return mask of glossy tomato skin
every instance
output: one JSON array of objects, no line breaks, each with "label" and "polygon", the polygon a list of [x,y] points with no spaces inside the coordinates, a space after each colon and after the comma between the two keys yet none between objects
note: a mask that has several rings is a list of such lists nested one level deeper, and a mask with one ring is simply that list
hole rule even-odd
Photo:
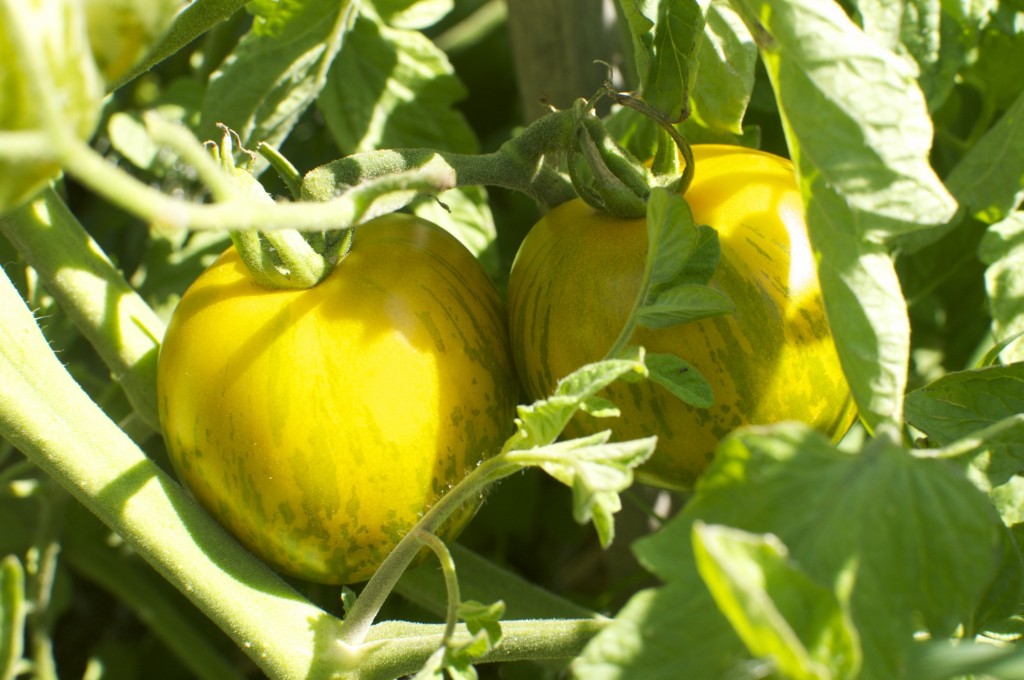
[{"label": "glossy tomato skin", "polygon": [[[233,247],[227,250],[186,292],[173,315],[162,347],[158,375],[161,424],[176,473],[198,500],[245,545],[279,571],[320,583],[351,583],[365,580],[426,509],[504,441],[510,431],[518,387],[511,358],[503,308],[494,287],[472,254],[440,227],[405,215],[389,215],[357,228],[352,250],[324,282],[308,290],[270,290],[254,284]],[[443,537],[452,539],[476,511],[474,505],[465,507],[448,524]]]},{"label": "glossy tomato skin", "polygon": [[[842,372],[826,319],[794,174],[790,162],[765,152],[720,145],[694,145],[695,177],[685,196],[698,224],[709,224],[718,230],[723,255],[711,284],[728,294],[736,306],[735,314],[657,330],[638,329],[631,340],[651,353],[675,353],[696,366],[712,385],[716,404],[707,410],[688,406],[654,383],[614,384],[604,394],[623,412],[619,419],[595,419],[580,413],[566,430],[573,437],[609,427],[617,440],[658,434],[658,451],[637,473],[639,481],[672,489],[689,489],[711,458],[719,440],[738,426],[799,419],[839,438],[855,419],[851,394]],[[646,220],[625,220],[601,214],[577,199],[551,210],[529,231],[510,273],[508,308],[515,360],[526,391],[533,399],[549,393],[558,379],[582,364],[604,357],[624,324],[640,285],[647,245]]]}]

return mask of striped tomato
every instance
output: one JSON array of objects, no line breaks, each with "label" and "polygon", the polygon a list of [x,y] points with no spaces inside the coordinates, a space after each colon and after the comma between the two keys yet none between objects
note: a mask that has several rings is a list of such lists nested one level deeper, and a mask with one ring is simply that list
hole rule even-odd
[{"label": "striped tomato", "polygon": [[[322,583],[350,583],[365,580],[428,507],[504,441],[510,430],[518,390],[500,298],[476,259],[454,238],[434,224],[403,215],[389,215],[357,228],[352,249],[327,279],[309,290],[268,290],[254,284],[234,248],[230,248],[186,291],[171,320],[160,354],[158,380],[161,420],[170,457],[178,475],[197,499],[245,545],[282,572]],[[454,515],[442,537],[453,538],[475,512],[475,504]]]},{"label": "striped tomato", "polygon": [[[642,482],[670,488],[688,488],[707,464],[720,438],[740,425],[801,420],[839,438],[854,419],[852,399],[841,368],[826,319],[793,171],[789,160],[736,146],[694,145],[695,177],[685,196],[696,221],[718,229],[723,256],[711,283],[727,294],[737,307],[734,314],[657,330],[638,329],[631,341],[654,353],[674,353],[696,366],[713,387],[715,405],[707,410],[690,407],[653,382],[612,385],[604,395],[621,408],[621,418],[606,421],[579,414],[566,431],[575,436],[610,426],[617,438],[626,439],[653,433],[659,435],[658,450],[636,475]],[[604,216],[577,199],[553,209],[534,226],[523,243],[511,269],[508,306],[515,361],[526,390],[534,398],[548,394],[558,379],[582,364],[604,357],[623,327],[639,290],[647,246],[646,222]]]}]

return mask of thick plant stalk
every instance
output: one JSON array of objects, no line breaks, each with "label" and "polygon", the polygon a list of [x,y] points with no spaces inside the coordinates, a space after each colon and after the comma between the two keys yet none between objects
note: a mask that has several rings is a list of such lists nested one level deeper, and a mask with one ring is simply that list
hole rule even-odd
[{"label": "thick plant stalk", "polygon": [[136,412],[151,429],[159,431],[155,386],[157,354],[165,325],[131,287],[98,245],[88,234],[52,188],[46,188],[34,200],[0,217],[0,230],[39,274],[46,287],[108,366],[114,379],[120,383]]},{"label": "thick plant stalk", "polygon": [[5,274],[0,279],[0,437],[10,441],[134,547],[148,561],[237,642],[269,676],[277,679],[326,677],[337,660],[330,652],[339,622],[298,595],[263,564],[237,544],[182,488],[145,456],[78,386],[50,349],[34,319]]}]

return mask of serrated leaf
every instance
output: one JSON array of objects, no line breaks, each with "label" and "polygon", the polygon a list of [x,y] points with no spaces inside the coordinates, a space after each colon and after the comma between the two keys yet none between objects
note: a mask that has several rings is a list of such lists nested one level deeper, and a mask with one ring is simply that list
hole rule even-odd
[{"label": "serrated leaf", "polygon": [[642,283],[643,299],[631,312],[630,323],[652,328],[663,328],[678,324],[731,312],[734,308],[730,300],[720,292],[704,285],[714,273],[720,254],[717,232],[705,225],[695,226],[689,206],[681,196],[663,188],[655,188],[649,196],[647,226],[649,244]]},{"label": "serrated leaf", "polygon": [[1005,219],[1024,201],[1024,90],[1012,105],[992,127],[964,154],[947,179],[947,185],[956,198],[979,220],[991,224]]},{"label": "serrated leaf", "polygon": [[[541,467],[545,472],[572,489],[574,519],[581,524],[593,522],[602,546],[606,547],[611,544],[615,533],[612,515],[621,509],[620,493],[632,485],[634,468],[646,461],[654,451],[656,441],[654,437],[623,442],[607,442],[611,432],[605,431],[582,438],[559,442],[528,452],[529,464]],[[510,460],[519,460],[525,457],[510,454]]]},{"label": "serrated leaf", "polygon": [[742,134],[742,123],[753,89],[757,56],[757,48],[751,35],[738,15],[725,1],[713,0],[707,10],[704,37],[700,44],[698,54],[699,71],[692,89],[693,112],[695,117],[712,130],[721,130],[738,135]]},{"label": "serrated leaf", "polygon": [[732,4],[740,11],[748,25],[757,27],[762,56],[773,85],[790,148],[803,182],[819,182],[840,194],[853,211],[866,215],[856,224],[859,237],[880,243],[892,237],[948,223],[958,206],[928,163],[933,129],[925,99],[907,62],[864,35],[836,3],[817,0],[738,0]]},{"label": "serrated leaf", "polygon": [[754,534],[722,526],[708,525],[698,521],[693,524],[693,544],[697,569],[722,612],[755,658],[771,660],[773,667],[784,677],[794,680],[814,680],[855,677],[860,665],[860,652],[857,634],[834,592],[809,577],[790,557],[785,545],[771,534]]},{"label": "serrated leaf", "polygon": [[654,29],[653,56],[646,78],[641,77],[642,92],[648,102],[667,116],[670,121],[677,122],[683,118],[697,72],[698,65],[697,54],[702,41],[705,22],[705,11],[709,0],[660,0]]},{"label": "serrated leaf", "polygon": [[620,377],[632,373],[640,375],[647,375],[642,352],[639,348],[627,348],[635,356],[610,359],[585,365],[559,381],[553,395],[525,406],[519,406],[515,433],[504,443],[503,452],[526,449],[548,445],[560,436],[563,429],[579,408],[593,399],[596,394]]},{"label": "serrated leaf", "polygon": [[636,310],[635,317],[638,324],[651,329],[660,329],[679,324],[732,313],[736,309],[730,298],[720,291],[709,286],[697,284],[683,284],[656,293],[653,299],[646,302]]},{"label": "serrated leaf", "polygon": [[216,123],[222,123],[238,133],[243,146],[252,147],[262,141],[278,148],[306,110],[319,96],[326,83],[328,70],[341,47],[355,14],[357,4],[351,0],[309,0],[301,3],[254,3],[253,10],[257,12],[251,28],[211,78],[203,104],[199,131],[201,136],[216,137]]},{"label": "serrated leaf", "polygon": [[470,153],[476,151],[477,145],[474,134],[463,116],[452,107],[464,95],[465,90],[443,52],[420,32],[388,27],[366,16],[360,16],[356,21],[344,47],[331,67],[326,85],[317,104],[342,154],[350,154],[382,148],[424,147]]},{"label": "serrated leaf", "polygon": [[[420,32],[387,26],[367,16],[360,16],[328,75],[326,85],[318,101],[318,106],[341,153],[346,155],[383,148],[427,148],[473,154],[479,149],[475,134],[462,114],[453,107],[466,93],[444,52]],[[418,201],[413,207],[416,213],[445,228],[478,256],[492,276],[498,275],[499,265],[494,247],[496,231],[484,187],[473,186],[456,189]]]},{"label": "serrated leaf", "polygon": [[704,377],[693,365],[674,354],[649,354],[644,358],[649,372],[650,379],[669,390],[672,394],[687,404],[700,408],[710,408],[714,403],[713,391],[710,385]]},{"label": "serrated leaf", "polygon": [[989,265],[985,273],[985,281],[989,304],[989,311],[993,320],[993,334],[997,342],[1009,344],[999,352],[1000,359],[1007,362],[1024,361],[1024,341],[1019,337],[1024,331],[1024,278],[1020,274],[1024,269],[1024,212],[1017,211],[1002,221],[991,226],[983,238],[979,250],[979,257]]},{"label": "serrated leaf", "polygon": [[580,405],[580,409],[591,416],[600,418],[617,417],[620,415],[620,410],[610,401],[604,398],[595,396],[584,400]]},{"label": "serrated leaf", "polygon": [[1002,526],[985,496],[954,466],[945,461],[915,457],[886,438],[868,442],[857,455],[838,451],[821,435],[800,424],[740,430],[723,442],[683,513],[650,538],[643,539],[634,547],[642,563],[666,582],[690,583],[695,569],[690,539],[694,521],[728,526],[750,532],[775,534],[788,548],[793,559],[812,579],[835,589],[850,602],[850,616],[861,637],[863,657],[862,680],[880,680],[898,677],[920,623],[937,636],[944,636],[972,615],[997,568]]},{"label": "serrated leaf", "polygon": [[969,49],[975,45],[982,16],[971,8],[965,12],[966,5],[954,8],[954,3],[946,3],[939,0],[901,0],[894,2],[879,0],[858,0],[857,7],[865,33],[881,45],[906,59],[916,71],[916,77],[932,111],[942,104],[953,87],[957,73],[968,60]]}]

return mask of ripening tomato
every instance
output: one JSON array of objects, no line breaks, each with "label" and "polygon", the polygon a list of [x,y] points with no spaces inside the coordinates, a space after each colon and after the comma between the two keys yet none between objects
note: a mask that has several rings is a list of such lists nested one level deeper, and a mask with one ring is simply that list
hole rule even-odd
[{"label": "ripening tomato", "polygon": [[[839,438],[854,420],[853,405],[828,326],[791,162],[765,152],[719,145],[695,145],[695,177],[685,196],[696,222],[716,228],[721,242],[721,261],[710,283],[728,295],[736,306],[736,313],[658,330],[638,329],[630,341],[654,353],[674,353],[693,364],[711,383],[716,405],[706,410],[687,405],[653,382],[613,385],[603,394],[621,409],[621,418],[599,420],[579,413],[566,432],[579,435],[610,427],[620,440],[656,433],[660,439],[654,456],[637,471],[639,481],[676,490],[690,487],[712,456],[719,440],[738,426],[799,419]],[[557,380],[579,366],[604,357],[624,325],[639,290],[647,248],[646,221],[611,218],[575,199],[552,210],[531,229],[518,252],[510,274],[508,307],[515,363],[528,394],[535,399],[550,392]]]},{"label": "ripening tomato", "polygon": [[[441,227],[407,215],[388,215],[357,228],[352,249],[324,281],[307,290],[269,290],[254,283],[234,248],[230,248],[186,291],[171,319],[161,350],[158,373],[160,418],[170,456],[178,475],[196,498],[244,544],[280,571],[320,583],[350,583],[365,580],[424,512],[510,435],[518,387],[511,358],[504,313],[498,294],[475,257]],[[441,537],[452,539],[477,509],[473,503],[452,517]]]}]

